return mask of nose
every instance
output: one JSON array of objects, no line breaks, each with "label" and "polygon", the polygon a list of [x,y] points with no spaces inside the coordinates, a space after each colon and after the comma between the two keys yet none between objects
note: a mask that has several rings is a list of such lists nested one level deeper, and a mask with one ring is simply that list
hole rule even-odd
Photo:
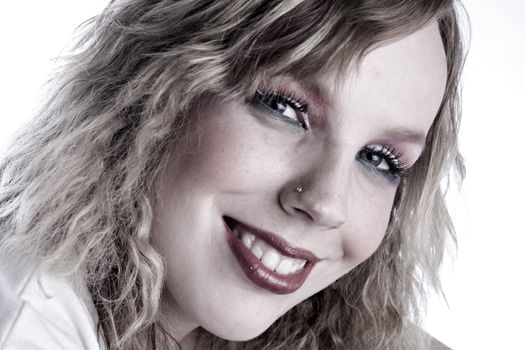
[{"label": "nose", "polygon": [[290,215],[326,229],[334,229],[340,227],[347,221],[348,209],[349,163],[344,161],[342,152],[334,150],[330,152],[325,152],[296,178],[292,179],[284,185],[279,194],[279,201],[283,210]]}]

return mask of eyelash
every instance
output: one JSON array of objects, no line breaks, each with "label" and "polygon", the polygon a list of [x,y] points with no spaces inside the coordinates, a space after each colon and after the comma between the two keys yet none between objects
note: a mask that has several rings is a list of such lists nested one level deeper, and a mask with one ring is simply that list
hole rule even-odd
[{"label": "eyelash", "polygon": [[[270,91],[271,90],[258,89],[253,97],[248,101],[254,104],[259,105],[269,109],[280,118],[292,124],[301,128],[305,131],[309,130],[308,111],[308,104],[300,98],[291,93],[280,90]],[[288,117],[282,112],[278,111],[270,105],[274,103],[279,103],[290,107],[299,115],[298,120]]]},{"label": "eyelash", "polygon": [[[293,93],[281,90],[273,90],[258,89],[253,97],[248,100],[250,103],[259,105],[271,110],[280,118],[301,128],[305,131],[309,130],[308,113],[308,103],[293,94]],[[381,160],[378,165],[384,160],[387,162],[389,169],[387,170],[380,169],[373,165],[374,170],[384,176],[394,179],[407,179],[409,167],[403,160],[403,154],[395,148],[391,146],[377,145],[367,145],[358,153],[358,157],[369,166],[369,161],[364,157],[367,153],[372,155],[379,156]],[[285,115],[269,105],[274,102],[289,106],[297,113],[302,114],[301,120],[296,120]]]},{"label": "eyelash", "polygon": [[408,176],[409,168],[405,161],[403,161],[403,154],[395,148],[391,146],[375,145],[368,145],[363,149],[359,152],[359,156],[363,161],[368,163],[365,157],[360,156],[364,155],[369,152],[373,155],[378,156],[383,160],[387,162],[389,169],[387,170],[380,169],[376,166],[373,166],[376,171],[382,174],[391,178],[398,179],[406,179]]}]

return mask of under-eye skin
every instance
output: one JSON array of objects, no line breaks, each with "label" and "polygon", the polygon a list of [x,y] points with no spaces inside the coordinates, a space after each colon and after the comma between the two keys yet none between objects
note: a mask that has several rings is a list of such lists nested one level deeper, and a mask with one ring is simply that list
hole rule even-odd
[{"label": "under-eye skin", "polygon": [[358,154],[358,160],[368,169],[396,183],[400,180],[407,177],[409,168],[403,160],[403,155],[394,148],[381,145],[374,144],[372,145],[368,145],[361,150]]},{"label": "under-eye skin", "polygon": [[281,120],[301,129],[302,132],[309,130],[308,113],[308,107],[307,103],[302,101],[286,92],[258,89],[254,95],[246,101],[255,107],[267,113],[273,117]]}]

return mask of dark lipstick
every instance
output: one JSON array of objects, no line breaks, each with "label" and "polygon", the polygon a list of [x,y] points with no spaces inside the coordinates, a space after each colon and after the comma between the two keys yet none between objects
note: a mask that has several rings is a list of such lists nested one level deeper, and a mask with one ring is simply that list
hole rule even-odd
[{"label": "dark lipstick", "polygon": [[[319,260],[312,252],[292,246],[276,234],[256,228],[250,226],[230,217],[225,217],[225,232],[227,241],[239,264],[246,276],[256,285],[277,294],[289,294],[295,292],[304,282],[310,273],[314,266]],[[232,231],[238,224],[242,230],[253,234],[256,238],[261,239],[285,256],[293,258],[306,260],[305,266],[301,269],[287,275],[280,274],[275,271],[268,268],[252,253]]]}]

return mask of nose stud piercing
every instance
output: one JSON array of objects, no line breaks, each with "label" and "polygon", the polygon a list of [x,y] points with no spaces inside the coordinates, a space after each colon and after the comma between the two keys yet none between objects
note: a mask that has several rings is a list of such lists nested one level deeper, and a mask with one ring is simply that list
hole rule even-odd
[{"label": "nose stud piercing", "polygon": [[300,184],[296,186],[295,190],[298,194],[299,193],[303,192],[303,189],[301,185]]}]

